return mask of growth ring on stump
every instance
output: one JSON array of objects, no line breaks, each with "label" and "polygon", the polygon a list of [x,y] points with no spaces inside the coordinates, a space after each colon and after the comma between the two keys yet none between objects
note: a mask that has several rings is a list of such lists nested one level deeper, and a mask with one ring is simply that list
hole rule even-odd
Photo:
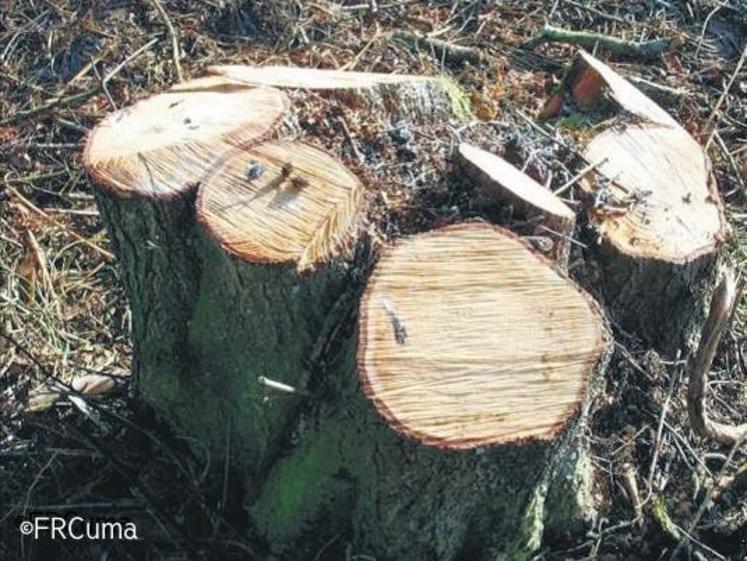
[{"label": "growth ring on stump", "polygon": [[87,169],[96,183],[123,196],[169,197],[194,187],[210,167],[231,148],[245,146],[263,138],[286,113],[290,101],[282,91],[270,88],[254,88],[219,77],[209,77],[185,82],[161,94],[153,96],[111,114],[95,128],[87,143],[84,159]]},{"label": "growth ring on stump", "polygon": [[359,367],[364,389],[384,417],[398,430],[427,444],[452,448],[466,448],[533,438],[550,438],[563,427],[585,398],[588,380],[605,349],[607,334],[598,306],[552,265],[508,231],[482,223],[469,223],[436,230],[403,240],[384,254],[372,274],[361,307],[361,346],[359,350]]}]

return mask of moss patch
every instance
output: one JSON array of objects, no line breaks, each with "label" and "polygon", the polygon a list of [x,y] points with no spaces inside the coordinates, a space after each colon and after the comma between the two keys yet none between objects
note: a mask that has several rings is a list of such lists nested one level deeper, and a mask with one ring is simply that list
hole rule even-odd
[{"label": "moss patch", "polygon": [[305,436],[300,446],[292,450],[291,455],[279,462],[263,486],[263,493],[249,510],[255,526],[273,549],[280,550],[297,540],[312,523],[323,518],[327,527],[335,515],[342,516],[343,508],[336,513],[333,504],[345,498],[352,488],[352,483],[347,476],[344,467],[343,449],[350,436],[344,424],[337,420],[331,420],[324,423],[312,433]]}]

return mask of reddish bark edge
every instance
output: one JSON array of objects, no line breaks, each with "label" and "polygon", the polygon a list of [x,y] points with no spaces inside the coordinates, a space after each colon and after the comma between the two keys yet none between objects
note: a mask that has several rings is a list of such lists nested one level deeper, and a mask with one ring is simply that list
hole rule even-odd
[{"label": "reddish bark edge", "polygon": [[[238,147],[225,154],[206,174],[198,187],[195,204],[197,221],[204,229],[219,245],[225,252],[242,261],[257,264],[290,265],[296,265],[299,261],[301,256],[293,258],[281,259],[269,257],[258,251],[239,250],[223,238],[211,223],[210,219],[203,213],[203,196],[206,189],[205,185],[216,175],[221,171],[221,165],[234,157],[238,157],[242,153],[266,141],[262,140],[247,146]],[[359,189],[365,190],[365,185],[358,176],[348,169],[348,166],[343,163],[339,157],[325,148],[306,141],[288,141],[298,144],[302,144],[324,153],[342,164],[342,168],[357,184]],[[313,270],[308,270],[298,276],[313,275],[317,267],[329,264],[328,262],[315,262]]]},{"label": "reddish bark edge", "polygon": [[[215,165],[213,164],[203,172],[202,176],[179,187],[156,193],[151,190],[134,189],[104,173],[105,166],[92,164],[89,156],[91,144],[91,139],[99,127],[124,110],[130,110],[138,104],[148,101],[149,97],[137,101],[132,105],[120,109],[109,114],[105,118],[86,134],[86,142],[83,152],[83,165],[93,184],[101,190],[117,197],[126,199],[133,198],[155,201],[170,201],[197,188]],[[278,125],[290,110],[290,99],[281,89],[275,88],[280,92],[283,103],[282,111],[274,121],[268,125],[264,132],[249,139],[236,143],[233,148],[245,150],[270,139],[276,131]],[[171,88],[155,95],[160,95],[164,93],[173,93]],[[248,85],[241,83],[243,88],[252,89]],[[218,157],[217,163],[223,161],[224,157]],[[233,152],[229,147],[228,152]]]},{"label": "reddish bark edge", "polygon": [[479,219],[475,219],[424,232],[398,240],[383,251],[379,259],[386,259],[402,241],[412,237],[423,236],[435,237],[446,235],[456,229],[488,227],[502,235],[519,242],[541,263],[549,267],[579,293],[589,306],[593,314],[596,315],[601,327],[601,339],[596,356],[589,360],[589,373],[584,380],[576,399],[577,405],[569,408],[565,415],[549,428],[546,434],[525,437],[496,439],[482,438],[449,439],[435,437],[422,431],[415,430],[400,420],[374,391],[369,378],[365,362],[368,338],[367,334],[368,304],[378,278],[378,272],[375,266],[368,280],[360,302],[359,315],[359,340],[356,361],[359,379],[364,393],[374,404],[381,415],[392,428],[407,438],[426,445],[442,449],[465,450],[481,447],[496,446],[507,444],[524,444],[532,442],[552,440],[565,428],[579,411],[589,390],[589,379],[602,362],[612,340],[605,315],[599,303],[564,272],[556,262],[548,257],[539,253],[527,242],[511,231]]}]

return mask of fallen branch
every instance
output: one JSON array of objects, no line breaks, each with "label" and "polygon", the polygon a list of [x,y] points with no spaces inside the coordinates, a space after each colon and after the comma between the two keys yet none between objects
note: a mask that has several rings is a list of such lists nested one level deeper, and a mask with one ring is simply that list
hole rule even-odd
[{"label": "fallen branch", "polygon": [[714,421],[708,417],[706,401],[708,384],[708,374],[721,337],[727,326],[736,300],[736,284],[732,273],[727,271],[713,294],[709,314],[702,332],[700,343],[689,368],[688,407],[689,418],[695,433],[726,445],[733,445],[747,438],[747,423],[736,425],[725,424]]},{"label": "fallen branch", "polygon": [[8,185],[6,188],[11,195],[16,198],[24,207],[33,212],[49,223],[67,232],[78,241],[83,244],[99,253],[104,259],[110,262],[114,260],[114,255],[106,250],[100,247],[75,231],[67,227],[50,216],[43,210],[36,206],[19,192],[14,188]]},{"label": "fallen branch", "polygon": [[628,76],[627,79],[640,90],[648,96],[658,100],[670,101],[685,98],[693,95],[692,92],[683,89],[679,89],[653,82],[639,76]]},{"label": "fallen branch", "polygon": [[167,28],[171,39],[172,47],[172,55],[176,73],[179,81],[183,83],[184,77],[180,62],[180,58],[181,54],[179,45],[178,36],[174,27],[169,18],[168,14],[162,5],[159,0],[152,0],[153,4]]},{"label": "fallen branch", "polygon": [[620,56],[634,58],[655,59],[668,50],[672,44],[672,39],[658,39],[641,42],[627,40],[608,36],[600,33],[584,31],[573,31],[546,25],[541,32],[529,40],[522,46],[527,49],[533,49],[542,44],[558,42],[578,45],[591,50],[597,45],[602,47],[614,54]]},{"label": "fallen branch", "polygon": [[100,87],[97,86],[90,89],[77,93],[66,96],[59,96],[52,98],[44,103],[40,106],[26,110],[19,111],[0,121],[0,126],[12,124],[38,115],[59,106],[73,105],[82,103],[100,91]]},{"label": "fallen branch", "polygon": [[470,47],[459,45],[439,39],[432,38],[426,35],[402,31],[397,31],[392,34],[392,38],[401,40],[417,48],[421,44],[430,49],[439,60],[444,60],[454,64],[460,64],[464,62],[469,62],[473,64],[480,64],[483,59],[483,54],[477,49]]}]

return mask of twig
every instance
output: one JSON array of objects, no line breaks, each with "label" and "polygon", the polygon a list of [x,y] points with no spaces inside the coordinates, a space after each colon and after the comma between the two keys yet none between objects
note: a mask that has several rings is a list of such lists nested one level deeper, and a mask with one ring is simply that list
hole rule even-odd
[{"label": "twig", "polygon": [[11,195],[18,198],[23,205],[28,209],[38,215],[51,224],[63,230],[65,230],[77,240],[100,254],[108,261],[114,261],[115,258],[113,254],[95,244],[71,229],[62,224],[37,207],[14,188],[6,184],[6,188]]},{"label": "twig", "polygon": [[339,122],[342,128],[346,138],[350,144],[354,154],[359,162],[359,163],[364,164],[365,162],[365,158],[359,149],[352,135],[345,119],[342,115],[339,118]]},{"label": "twig", "polygon": [[607,161],[606,157],[598,161],[587,165],[573,177],[552,193],[555,195],[560,195],[573,185],[588,173]]},{"label": "twig", "polygon": [[716,115],[727,96],[732,86],[743,66],[747,57],[747,47],[746,45],[734,71],[729,81],[721,94],[708,119],[704,128],[704,131],[710,131],[708,139],[705,146],[706,150],[708,149],[715,133],[717,123],[714,122]]},{"label": "twig", "polygon": [[567,4],[578,8],[603,18],[623,24],[628,23],[622,18],[614,15],[608,14],[591,6],[588,6],[572,0],[564,0],[563,4]]},{"label": "twig", "polygon": [[177,34],[170,20],[166,11],[163,7],[159,0],[151,0],[167,28],[171,39],[172,47],[172,54],[176,72],[179,82],[185,81],[180,62],[180,48]]},{"label": "twig", "polygon": [[628,76],[628,80],[636,86],[641,91],[653,97],[658,97],[668,99],[682,99],[680,98],[691,96],[691,92],[656,83],[639,76]]},{"label": "twig", "polygon": [[402,31],[397,31],[392,34],[392,38],[401,40],[417,48],[420,43],[432,50],[438,59],[447,61],[454,64],[459,64],[465,62],[469,62],[473,64],[480,64],[483,60],[483,55],[478,49],[470,47],[459,45],[446,41],[415,33]]},{"label": "twig", "polygon": [[552,42],[559,42],[579,45],[588,49],[593,49],[597,44],[616,55],[634,58],[651,59],[657,58],[663,53],[669,49],[672,43],[671,39],[658,39],[642,42],[626,40],[594,32],[568,30],[546,25],[540,33],[533,37],[522,46],[527,49],[532,49],[541,44]]},{"label": "twig", "polygon": [[[715,127],[714,129],[713,136],[716,140],[721,150],[732,170],[734,177],[739,184],[742,190],[747,190],[747,185],[744,178],[747,174],[741,172],[732,154],[729,150],[718,131]],[[725,198],[735,191],[723,194]]]},{"label": "twig", "polygon": [[270,379],[264,376],[259,376],[258,379],[260,383],[273,390],[289,394],[298,394],[305,395],[305,392],[285,383]]},{"label": "twig", "polygon": [[353,70],[360,60],[364,53],[370,49],[381,37],[380,31],[377,26],[377,28],[373,36],[367,44],[349,61],[339,69],[349,71]]},{"label": "twig", "polygon": [[100,91],[100,87],[97,86],[88,90],[67,96],[58,96],[51,99],[38,107],[22,111],[18,111],[9,117],[0,121],[0,126],[11,124],[47,111],[61,105],[83,102]]},{"label": "twig", "polygon": [[[648,489],[652,489],[653,483],[653,479],[656,469],[659,455],[661,451],[663,430],[666,417],[671,400],[677,387],[681,371],[681,367],[675,367],[670,378],[667,396],[663,404],[657,427],[654,443],[654,450],[647,480]],[[677,357],[679,360],[679,351]]]},{"label": "twig", "polygon": [[716,422],[708,417],[706,401],[708,390],[708,373],[717,350],[720,339],[728,324],[736,298],[736,284],[732,272],[727,270],[712,297],[709,314],[703,329],[699,346],[689,366],[688,411],[690,422],[695,433],[700,436],[709,438],[726,445],[733,445],[747,437],[747,423],[739,425],[732,425]]},{"label": "twig", "polygon": [[623,464],[621,477],[623,486],[634,510],[635,518],[638,525],[641,526],[643,522],[643,510],[636,478],[636,471],[630,463]]},{"label": "twig", "polygon": [[118,73],[130,62],[136,58],[142,53],[158,42],[158,38],[155,38],[141,47],[128,56],[112,70],[105,75],[101,82],[101,85],[110,101],[114,105],[114,109],[117,109],[116,105],[109,94],[107,87],[109,81]]},{"label": "twig", "polygon": [[[687,538],[702,546],[703,544],[694,540],[692,536],[699,522],[704,514],[712,505],[725,488],[739,476],[744,468],[738,468],[737,472],[733,478],[728,478],[724,477],[724,472],[733,459],[737,451],[747,439],[747,431],[745,431],[737,441],[733,445],[728,456],[715,480],[716,482],[703,499],[685,534],[685,538]],[[674,561],[685,542],[685,539],[680,539],[669,560]]]}]

